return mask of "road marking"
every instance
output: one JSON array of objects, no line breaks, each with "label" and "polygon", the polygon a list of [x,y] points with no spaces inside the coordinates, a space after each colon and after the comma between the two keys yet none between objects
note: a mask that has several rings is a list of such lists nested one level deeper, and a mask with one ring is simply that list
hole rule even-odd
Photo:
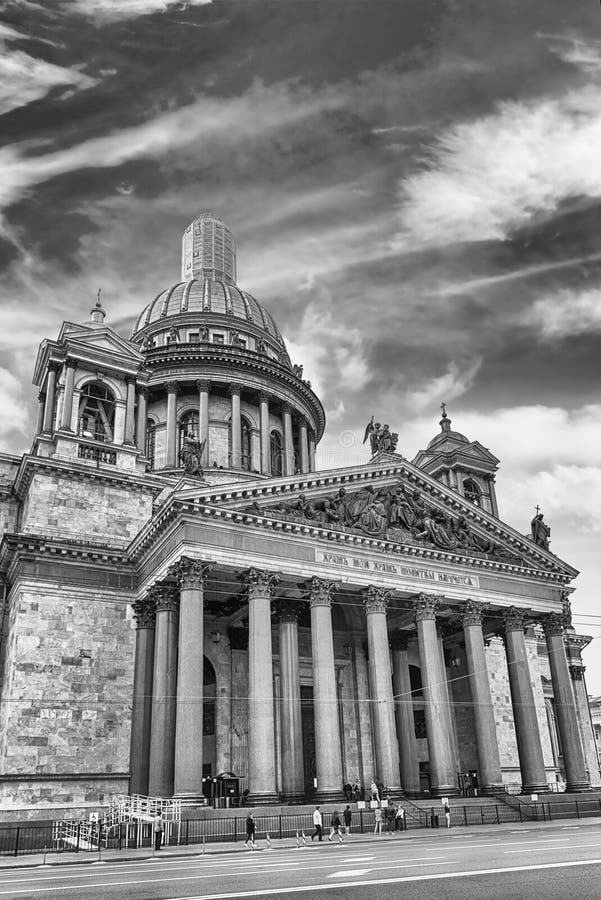
[{"label": "road marking", "polygon": [[337,877],[342,878],[346,877],[346,878],[364,875],[373,870],[371,869],[357,869],[351,870],[343,871],[332,873],[326,877],[331,878]]},{"label": "road marking", "polygon": [[[364,880],[359,883],[366,886],[407,883],[421,881],[480,876],[514,872],[529,871],[590,865],[601,865],[601,859],[576,861],[525,866],[506,867],[460,872],[433,873],[425,875],[413,875],[394,878]],[[348,882],[289,887],[242,892],[238,891],[218,894],[210,894],[168,898],[168,900],[234,900],[234,898],[249,897],[279,896],[291,893],[314,893],[318,890],[334,890],[348,888]]]},{"label": "road marking", "polygon": [[375,856],[367,856],[363,857],[350,857],[341,861],[343,862],[360,862],[371,861],[375,859]]}]

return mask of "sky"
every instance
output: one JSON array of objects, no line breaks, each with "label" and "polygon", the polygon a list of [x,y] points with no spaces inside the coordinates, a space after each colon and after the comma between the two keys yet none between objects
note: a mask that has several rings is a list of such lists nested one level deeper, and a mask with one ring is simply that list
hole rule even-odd
[{"label": "sky", "polygon": [[501,518],[525,534],[538,503],[551,527],[551,550],[581,571],[572,600],[576,629],[595,638],[585,653],[589,693],[601,695],[601,616],[597,586],[601,581],[601,164],[601,5],[592,0],[392,0],[187,0],[0,0],[0,410],[0,449],[13,454],[29,450],[37,402],[31,379],[39,341],[57,336],[62,320],[85,322],[100,286],[109,324],[126,337],[144,304],[179,279],[181,232],[198,213],[211,212],[224,220],[236,234],[238,283],[267,306],[326,409],[328,425],[317,456],[321,469],[367,461],[362,432],[371,414],[400,434],[398,450],[410,459],[439,431],[440,403],[445,401],[455,429],[486,446],[502,461],[496,483]]}]

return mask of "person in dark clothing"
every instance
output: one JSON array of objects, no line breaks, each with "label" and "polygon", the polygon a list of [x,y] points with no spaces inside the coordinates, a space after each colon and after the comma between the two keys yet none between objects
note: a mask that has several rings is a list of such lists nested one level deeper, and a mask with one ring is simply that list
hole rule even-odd
[{"label": "person in dark clothing", "polygon": [[255,823],[253,815],[251,812],[249,812],[246,819],[246,834],[245,847],[247,847],[250,840],[251,843],[251,849],[254,850],[255,848]]},{"label": "person in dark clothing", "polygon": [[153,828],[155,845],[155,851],[160,850],[163,836],[164,828],[164,824],[162,816],[160,812],[158,812],[154,818],[153,823]]},{"label": "person in dark clothing", "polygon": [[352,812],[348,804],[343,812],[343,818],[345,830],[345,834],[349,835],[352,822]]},{"label": "person in dark clothing", "polygon": [[331,843],[333,835],[337,835],[339,839],[339,843],[343,843],[343,839],[340,831],[341,825],[341,821],[337,809],[332,814],[330,832],[328,839]]}]

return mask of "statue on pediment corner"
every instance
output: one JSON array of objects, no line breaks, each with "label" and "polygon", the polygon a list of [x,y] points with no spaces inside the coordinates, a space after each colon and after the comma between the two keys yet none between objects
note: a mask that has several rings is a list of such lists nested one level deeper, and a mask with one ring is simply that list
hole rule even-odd
[{"label": "statue on pediment corner", "polygon": [[366,425],[364,436],[363,445],[369,437],[371,453],[374,455],[379,452],[395,452],[398,441],[398,433],[392,433],[389,428],[388,424],[381,425],[379,422],[374,423],[374,416],[372,415],[370,422]]},{"label": "statue on pediment corner", "polygon": [[551,529],[543,520],[543,514],[537,505],[537,513],[531,521],[531,538],[536,545],[548,550],[549,548],[549,540]]}]

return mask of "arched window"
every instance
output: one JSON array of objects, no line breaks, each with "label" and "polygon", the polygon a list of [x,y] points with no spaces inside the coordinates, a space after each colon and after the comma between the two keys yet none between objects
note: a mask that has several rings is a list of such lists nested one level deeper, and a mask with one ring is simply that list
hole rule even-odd
[{"label": "arched window", "polygon": [[78,434],[98,441],[109,442],[114,441],[115,400],[114,395],[103,384],[90,383],[85,385],[80,394],[78,413]]},{"label": "arched window", "polygon": [[283,472],[283,448],[281,435],[276,431],[272,431],[270,437],[270,454],[271,474],[274,476],[281,476]]},{"label": "arched window", "polygon": [[186,413],[181,417],[179,425],[178,452],[182,450],[183,445],[185,438],[190,438],[196,441],[199,440],[199,413],[195,409]]},{"label": "arched window", "polygon": [[147,419],[146,434],[145,454],[149,462],[151,468],[154,468],[155,464],[156,433],[156,423],[151,419]]},{"label": "arched window", "polygon": [[468,479],[463,482],[464,495],[467,500],[478,506],[481,506],[481,491],[477,483],[472,479]]}]

